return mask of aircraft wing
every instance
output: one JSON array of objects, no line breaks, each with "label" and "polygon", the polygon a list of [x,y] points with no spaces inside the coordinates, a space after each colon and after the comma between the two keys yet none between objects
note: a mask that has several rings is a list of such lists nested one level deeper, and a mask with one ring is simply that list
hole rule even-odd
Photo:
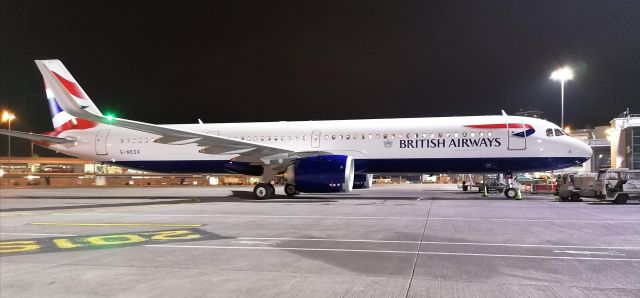
[{"label": "aircraft wing", "polygon": [[198,152],[206,154],[225,155],[237,155],[233,160],[240,161],[270,163],[275,160],[282,164],[286,160],[299,157],[322,154],[318,152],[299,153],[283,148],[230,138],[175,128],[96,114],[90,111],[78,103],[64,85],[47,68],[45,64],[40,61],[35,61],[39,68],[50,88],[56,96],[58,102],[64,111],[73,116],[101,123],[154,134],[162,136],[154,141],[158,143],[178,145],[195,144],[202,147]]},{"label": "aircraft wing", "polygon": [[0,129],[0,134],[27,139],[34,141],[44,141],[57,144],[63,144],[72,143],[76,140],[71,139],[56,137],[39,134],[30,133],[11,130]]}]

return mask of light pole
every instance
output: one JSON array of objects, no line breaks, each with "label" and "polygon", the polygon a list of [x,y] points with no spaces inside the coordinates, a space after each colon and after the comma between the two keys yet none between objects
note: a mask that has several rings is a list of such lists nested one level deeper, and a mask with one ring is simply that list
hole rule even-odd
[{"label": "light pole", "polygon": [[567,66],[558,69],[552,72],[549,78],[556,81],[560,81],[561,85],[561,123],[560,127],[564,128],[564,86],[565,82],[574,79],[574,73],[572,69]]},{"label": "light pole", "polygon": [[[1,119],[2,122],[8,122],[8,130],[11,131],[11,121],[15,119],[15,115],[10,112],[7,111],[3,111]],[[11,137],[12,136],[8,135],[8,164],[9,162],[8,169],[8,173],[10,173],[11,169]]]}]

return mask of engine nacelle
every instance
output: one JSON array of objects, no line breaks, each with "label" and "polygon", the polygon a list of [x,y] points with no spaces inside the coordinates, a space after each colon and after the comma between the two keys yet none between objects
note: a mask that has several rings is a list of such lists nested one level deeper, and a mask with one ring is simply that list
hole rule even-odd
[{"label": "engine nacelle", "polygon": [[353,189],[354,173],[354,161],[351,156],[341,155],[323,155],[304,158],[299,159],[292,165],[288,167],[285,176],[288,182],[295,185],[297,191],[301,192],[314,193],[348,192]]},{"label": "engine nacelle", "polygon": [[373,178],[373,174],[356,174],[354,175],[354,179],[353,188],[356,189],[367,189],[372,187]]}]

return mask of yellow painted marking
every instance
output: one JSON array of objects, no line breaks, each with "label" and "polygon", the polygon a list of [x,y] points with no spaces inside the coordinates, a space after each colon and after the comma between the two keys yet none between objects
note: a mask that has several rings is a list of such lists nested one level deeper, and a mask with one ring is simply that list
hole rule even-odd
[{"label": "yellow painted marking", "polygon": [[154,240],[166,241],[167,240],[181,240],[194,239],[201,238],[202,236],[198,234],[196,234],[191,231],[185,230],[181,230],[183,231],[164,231],[156,233],[156,235],[152,236],[151,239]]},{"label": "yellow painted marking", "polygon": [[142,242],[147,241],[142,237],[137,235],[129,234],[123,234],[121,235],[117,235],[97,236],[86,238],[86,242],[87,241],[94,245],[115,245]]},{"label": "yellow painted marking", "polygon": [[35,241],[2,241],[4,242],[0,242],[0,253],[18,252],[31,251],[39,249],[41,246]]},{"label": "yellow painted marking", "polygon": [[72,243],[70,239],[66,239],[62,238],[63,239],[53,239],[53,241],[59,248],[66,249],[81,247],[83,245],[80,245]]},{"label": "yellow painted marking", "polygon": [[66,223],[44,222],[35,222],[31,225],[42,225],[65,226],[143,226],[166,227],[200,227],[204,225],[200,224],[163,224],[141,223]]}]

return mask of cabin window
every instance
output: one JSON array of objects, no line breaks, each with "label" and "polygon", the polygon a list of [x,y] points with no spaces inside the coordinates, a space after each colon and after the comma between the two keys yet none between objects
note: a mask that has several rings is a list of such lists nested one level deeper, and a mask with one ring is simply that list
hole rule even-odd
[{"label": "cabin window", "polygon": [[325,135],[325,140],[328,140],[329,139],[329,135]]},{"label": "cabin window", "polygon": [[458,138],[459,137],[459,133],[457,132],[455,132],[454,135],[455,138]]},{"label": "cabin window", "polygon": [[475,132],[471,132],[470,135],[470,137],[475,137]]},{"label": "cabin window", "polygon": [[426,133],[422,133],[422,138],[426,138],[427,136],[427,134]]},{"label": "cabin window", "polygon": [[306,141],[306,135],[303,135],[302,138],[303,141]]},{"label": "cabin window", "polygon": [[276,135],[274,138],[274,141],[278,141],[278,137]]},{"label": "cabin window", "polygon": [[441,133],[438,133],[438,138],[442,138],[443,137],[443,133],[439,132]]},{"label": "cabin window", "polygon": [[467,137],[467,132],[463,132],[462,135],[463,139],[465,137]]},{"label": "cabin window", "polygon": [[335,140],[336,139],[336,135],[332,135],[332,140]]},{"label": "cabin window", "polygon": [[379,139],[380,139],[380,134],[376,134],[376,138]]},{"label": "cabin window", "polygon": [[369,139],[372,139],[373,137],[372,133],[371,135],[370,133],[368,136]]},{"label": "cabin window", "polygon": [[349,140],[351,136],[349,135],[347,135],[345,136],[346,140]]},{"label": "cabin window", "polygon": [[383,136],[383,139],[387,139],[388,137],[387,133],[386,135],[385,133]]},{"label": "cabin window", "polygon": [[392,139],[395,139],[395,134],[390,134],[390,138]]},{"label": "cabin window", "polygon": [[489,137],[493,136],[492,135],[492,132],[488,132],[487,135]]},{"label": "cabin window", "polygon": [[451,137],[451,133],[447,132],[446,135],[447,138],[450,138]]},{"label": "cabin window", "polygon": [[479,135],[481,137],[485,136],[484,135],[484,132],[480,132]]}]

